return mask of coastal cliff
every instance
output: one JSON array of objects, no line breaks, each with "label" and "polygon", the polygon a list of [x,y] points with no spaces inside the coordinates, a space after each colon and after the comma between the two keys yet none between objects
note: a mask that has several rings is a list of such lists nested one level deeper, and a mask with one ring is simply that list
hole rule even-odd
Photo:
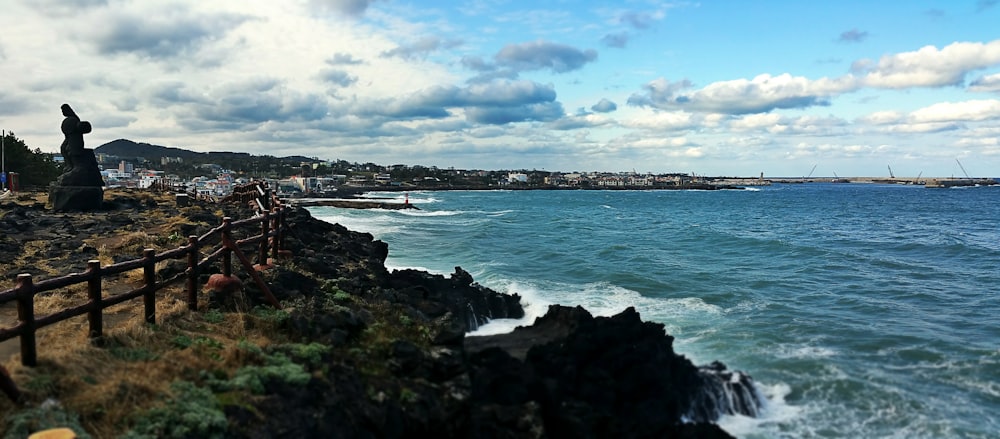
[{"label": "coastal cliff", "polygon": [[[7,435],[60,426],[26,422],[19,414],[36,414],[50,401],[60,401],[66,423],[76,420],[79,437],[133,434],[167,437],[519,437],[731,437],[712,422],[723,414],[757,415],[761,402],[748,375],[729,371],[720,363],[699,367],[673,351],[672,340],[660,324],[643,321],[633,308],[611,317],[594,317],[582,308],[554,306],[533,324],[502,335],[469,338],[464,334],[495,318],[523,318],[520,296],[499,293],[480,285],[459,266],[449,277],[412,270],[386,270],[387,245],[369,235],[317,220],[304,209],[296,207],[288,218],[290,230],[285,246],[291,255],[263,274],[285,310],[266,312],[262,293],[250,282],[236,298],[214,290],[207,293],[208,311],[178,312],[177,324],[188,339],[210,338],[221,347],[214,351],[192,345],[178,349],[176,335],[170,341],[190,364],[178,361],[171,350],[149,352],[146,367],[162,367],[174,374],[170,390],[142,392],[147,398],[131,401],[133,414],[110,423],[107,409],[80,402],[84,393],[97,391],[98,384],[57,376],[57,385],[26,389],[20,403],[0,402],[5,415],[0,424]],[[162,201],[127,202],[118,200],[102,212],[54,217],[37,204],[7,210],[0,221],[23,232],[16,238],[6,237],[2,243],[11,249],[32,236],[52,237],[72,229],[82,248],[97,251],[78,230],[103,236],[133,226],[126,218],[152,217],[151,210],[188,218],[173,226],[186,235],[208,228],[217,217],[248,214],[230,206],[219,212],[203,205],[181,210]],[[192,395],[209,395],[200,410],[208,420],[182,429],[167,409]],[[19,384],[71,367],[52,358],[33,370],[17,366],[13,360],[4,362]],[[221,334],[233,320],[241,323],[243,340]],[[62,247],[38,253],[54,259],[75,251]],[[222,322],[213,333],[195,336],[190,333],[213,324],[215,319]],[[134,383],[123,377],[111,383],[119,394]],[[112,346],[136,349],[125,336]],[[155,335],[148,335],[144,349],[155,351]],[[268,332],[254,338],[245,334],[263,326]],[[92,347],[79,355],[107,355]],[[169,265],[160,271],[165,276],[180,269]],[[8,279],[25,267],[6,269]],[[71,361],[87,364],[88,358],[74,357]],[[277,362],[285,369],[266,371]],[[105,357],[102,367],[114,367]],[[266,335],[267,341],[248,343]],[[162,227],[164,236],[175,231]]]}]

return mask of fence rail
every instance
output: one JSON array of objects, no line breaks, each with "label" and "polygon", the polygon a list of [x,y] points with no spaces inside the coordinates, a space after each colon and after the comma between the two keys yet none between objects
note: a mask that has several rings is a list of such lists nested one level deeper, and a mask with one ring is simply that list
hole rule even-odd
[{"label": "fence rail", "polygon": [[[270,261],[276,260],[283,245],[286,228],[285,220],[287,209],[262,183],[251,183],[237,188],[223,202],[249,203],[258,211],[256,216],[235,221],[229,217],[223,218],[222,224],[199,236],[189,236],[187,245],[158,253],[152,248],[144,249],[142,258],[101,266],[99,260],[88,260],[86,271],[35,282],[31,274],[18,274],[15,287],[0,292],[0,305],[16,301],[18,323],[10,327],[0,327],[0,342],[16,337],[20,338],[21,361],[24,366],[33,367],[37,365],[36,333],[41,328],[86,314],[89,322],[88,338],[97,339],[103,336],[103,310],[139,297],[143,298],[144,318],[147,323],[155,323],[155,292],[186,278],[186,301],[189,310],[197,310],[199,276],[204,268],[222,259],[222,276],[232,276],[232,256],[235,256],[263,293],[266,301],[277,309],[281,307],[256,269],[268,266]],[[87,285],[88,302],[40,317],[35,316],[35,295],[84,283]],[[143,285],[127,292],[105,297],[102,292],[103,280],[107,278],[142,268]],[[170,278],[156,282],[156,262],[186,258],[188,266],[186,270]],[[4,368],[0,364],[0,389],[12,399],[17,401],[19,393]],[[259,223],[260,234],[237,240],[231,235],[234,230],[249,229]],[[240,248],[255,245],[258,263],[256,267]],[[208,243],[214,243],[217,236],[220,242],[203,258],[199,259],[200,250]]]}]

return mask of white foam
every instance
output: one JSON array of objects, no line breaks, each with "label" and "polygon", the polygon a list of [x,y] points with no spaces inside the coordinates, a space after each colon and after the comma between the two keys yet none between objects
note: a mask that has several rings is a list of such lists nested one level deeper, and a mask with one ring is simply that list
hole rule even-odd
[{"label": "white foam", "polygon": [[392,233],[397,233],[404,229],[403,225],[393,221],[385,216],[374,216],[364,217],[325,213],[321,212],[312,212],[313,216],[318,219],[333,224],[339,224],[350,230],[365,233],[370,233],[377,238]]},{"label": "white foam", "polygon": [[838,354],[837,350],[828,347],[797,344],[782,344],[773,349],[769,349],[768,352],[775,357],[789,359],[813,359],[833,357]]},{"label": "white foam", "polygon": [[525,312],[525,316],[519,319],[494,319],[479,327],[477,330],[467,333],[467,336],[480,336],[502,334],[509,333],[519,326],[527,326],[533,324],[536,319],[544,315],[553,303],[541,298],[537,289],[529,286],[519,284],[515,282],[509,282],[506,287],[498,290],[507,294],[518,294],[521,298],[521,304]]},{"label": "white foam", "polygon": [[767,430],[776,431],[779,425],[789,422],[802,416],[802,408],[788,404],[785,400],[786,396],[791,393],[791,389],[787,384],[781,383],[771,385],[755,382],[756,388],[764,398],[760,416],[756,418],[740,415],[724,415],[717,421],[718,425],[730,434],[738,438],[755,437],[772,437],[763,433]]},{"label": "white foam", "polygon": [[502,281],[500,287],[490,287],[508,294],[519,294],[522,298],[521,303],[525,310],[525,319],[498,319],[488,323],[469,335],[488,335],[506,333],[521,325],[529,325],[547,312],[549,306],[555,304],[566,306],[581,306],[594,316],[608,317],[618,314],[630,307],[634,307],[644,320],[657,321],[665,324],[669,333],[680,332],[674,321],[683,318],[702,318],[706,316],[720,315],[723,311],[718,306],[706,303],[703,299],[696,297],[689,297],[669,299],[646,297],[635,291],[602,282],[587,284],[581,286],[555,283],[547,284],[541,287],[526,283],[513,281]]},{"label": "white foam", "polygon": [[422,217],[451,216],[453,216],[462,214],[464,212],[458,211],[450,211],[444,210],[440,211],[418,210],[414,210],[401,210],[396,212],[402,215]]}]

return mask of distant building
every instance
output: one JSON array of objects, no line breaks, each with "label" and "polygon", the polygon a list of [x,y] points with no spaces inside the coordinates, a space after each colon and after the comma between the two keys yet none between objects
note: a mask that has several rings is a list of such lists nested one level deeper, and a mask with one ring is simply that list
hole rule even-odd
[{"label": "distant building", "polygon": [[149,170],[145,170],[142,174],[138,183],[138,188],[143,189],[147,189],[155,185],[159,182],[163,180],[164,176],[164,171]]},{"label": "distant building", "polygon": [[363,175],[356,175],[351,177],[347,182],[348,185],[357,186],[368,186],[371,180],[367,176]]},{"label": "distant building", "polygon": [[523,173],[508,173],[508,182],[513,183],[527,183],[528,179],[527,175]]},{"label": "distant building", "polygon": [[317,190],[318,182],[318,178],[314,177],[293,176],[289,178],[289,183],[297,189],[302,192],[311,192]]}]

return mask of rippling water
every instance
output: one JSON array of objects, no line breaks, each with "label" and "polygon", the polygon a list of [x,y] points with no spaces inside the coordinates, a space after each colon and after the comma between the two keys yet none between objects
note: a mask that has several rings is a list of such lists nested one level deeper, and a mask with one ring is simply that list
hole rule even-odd
[{"label": "rippling water", "polygon": [[[859,184],[800,184],[739,191],[556,191],[412,192],[407,195],[421,210],[394,211],[309,208],[316,217],[370,233],[389,244],[389,268],[413,267],[446,274],[461,265],[482,284],[499,291],[522,294],[529,306],[527,320],[495,321],[481,331],[504,331],[544,313],[547,304],[581,305],[598,315],[609,315],[633,305],[645,319],[661,322],[676,339],[675,349],[700,365],[716,359],[753,375],[770,401],[764,418],[726,417],[720,424],[739,437],[897,437],[901,438],[1000,437],[1000,242],[1000,188],[928,189],[915,186]],[[403,200],[404,193],[372,195]]]}]

